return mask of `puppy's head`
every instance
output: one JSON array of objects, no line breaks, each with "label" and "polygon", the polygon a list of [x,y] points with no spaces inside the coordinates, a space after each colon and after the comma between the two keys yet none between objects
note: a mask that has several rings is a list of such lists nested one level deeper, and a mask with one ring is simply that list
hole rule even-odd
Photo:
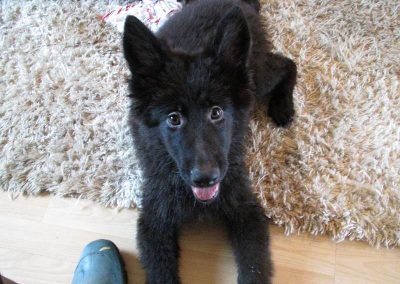
[{"label": "puppy's head", "polygon": [[226,13],[219,23],[210,46],[206,46],[197,52],[189,53],[171,49],[163,40],[158,38],[135,17],[129,16],[126,21],[123,39],[124,54],[132,74],[131,92],[133,115],[151,131],[157,133],[157,138],[175,163],[181,177],[191,188],[195,197],[202,202],[210,202],[218,195],[220,183],[223,179],[228,169],[232,143],[241,143],[243,129],[251,101],[247,71],[247,63],[250,44],[250,36],[246,21],[240,9],[236,7]]}]

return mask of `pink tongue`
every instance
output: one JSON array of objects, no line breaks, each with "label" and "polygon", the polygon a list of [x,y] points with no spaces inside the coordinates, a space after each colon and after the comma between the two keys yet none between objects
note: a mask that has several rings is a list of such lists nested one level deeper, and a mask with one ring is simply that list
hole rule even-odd
[{"label": "pink tongue", "polygon": [[218,183],[214,185],[213,186],[204,188],[192,187],[192,190],[195,196],[200,200],[204,201],[212,199],[218,192],[219,188],[219,183]]}]

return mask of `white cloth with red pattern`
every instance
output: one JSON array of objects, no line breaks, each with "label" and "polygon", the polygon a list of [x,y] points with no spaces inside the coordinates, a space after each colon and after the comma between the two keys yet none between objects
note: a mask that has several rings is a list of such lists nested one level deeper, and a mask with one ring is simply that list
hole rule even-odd
[{"label": "white cloth with red pattern", "polygon": [[119,32],[123,32],[124,27],[125,19],[129,14],[135,16],[154,32],[156,32],[161,25],[171,16],[175,13],[181,10],[182,6],[180,3],[175,0],[143,0],[141,1],[137,1],[127,4],[123,6],[116,6],[111,9],[106,13],[99,18],[104,21],[111,24],[116,27]]}]

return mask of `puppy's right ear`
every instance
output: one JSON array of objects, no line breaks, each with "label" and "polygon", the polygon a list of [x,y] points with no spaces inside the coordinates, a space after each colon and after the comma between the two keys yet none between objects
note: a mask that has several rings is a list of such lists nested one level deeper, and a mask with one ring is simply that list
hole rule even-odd
[{"label": "puppy's right ear", "polygon": [[136,75],[149,76],[155,75],[162,68],[165,55],[160,42],[155,36],[140,20],[133,16],[127,16],[125,23],[123,37],[123,44],[124,56],[127,61],[132,74]]},{"label": "puppy's right ear", "polygon": [[220,22],[217,27],[217,32],[214,44],[214,47],[217,51],[217,58],[223,62],[223,63],[235,68],[246,66],[251,42],[251,38],[246,19],[240,7],[235,6],[228,10]]}]

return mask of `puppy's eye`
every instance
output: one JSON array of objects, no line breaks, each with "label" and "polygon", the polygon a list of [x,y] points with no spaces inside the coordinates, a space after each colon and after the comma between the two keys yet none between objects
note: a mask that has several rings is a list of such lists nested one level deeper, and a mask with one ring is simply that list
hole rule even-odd
[{"label": "puppy's eye", "polygon": [[167,120],[167,124],[171,127],[177,127],[181,125],[182,123],[181,114],[177,112],[174,112],[169,114]]},{"label": "puppy's eye", "polygon": [[210,115],[211,120],[217,121],[221,119],[222,119],[223,115],[223,110],[218,106],[214,106],[211,108]]}]

